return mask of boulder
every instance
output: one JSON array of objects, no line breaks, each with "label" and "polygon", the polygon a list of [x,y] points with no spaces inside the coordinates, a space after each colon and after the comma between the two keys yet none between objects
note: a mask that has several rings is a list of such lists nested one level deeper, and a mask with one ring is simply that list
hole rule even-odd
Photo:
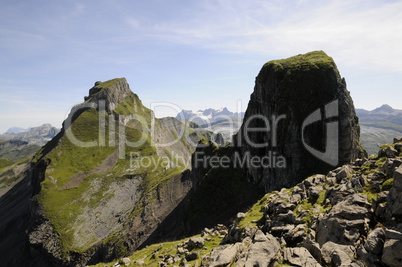
[{"label": "boulder", "polygon": [[398,267],[402,266],[402,240],[398,239],[387,239],[384,244],[384,248],[382,258],[382,262],[392,267]]},{"label": "boulder", "polygon": [[121,259],[121,263],[126,266],[129,266],[131,262],[132,261],[128,258],[126,257]]},{"label": "boulder", "polygon": [[306,239],[297,246],[306,248],[315,259],[321,261],[322,255],[321,250],[319,244],[312,240],[308,238]]},{"label": "boulder", "polygon": [[268,266],[272,263],[279,259],[280,255],[280,245],[276,238],[269,234],[266,235],[267,240],[263,242],[255,242],[249,246],[245,263],[245,267],[264,266]]},{"label": "boulder", "polygon": [[353,246],[336,244],[337,243],[331,242],[326,242],[321,248],[322,255],[325,262],[325,263],[330,264],[334,263],[336,267],[337,266],[341,266],[337,264],[344,264],[344,266],[350,266],[351,263],[355,256],[355,249]]},{"label": "boulder", "polygon": [[193,237],[188,240],[186,246],[187,244],[187,249],[191,251],[192,250],[196,248],[202,248],[204,245],[205,240],[201,237]]},{"label": "boulder", "polygon": [[374,254],[367,251],[363,245],[362,245],[358,247],[357,252],[358,258],[364,262],[365,264],[365,266],[381,267],[380,259],[381,259],[380,255]]},{"label": "boulder", "polygon": [[393,140],[394,145],[396,143],[402,142],[402,137],[397,137],[393,139]]},{"label": "boulder", "polygon": [[388,158],[382,168],[387,175],[391,177],[393,176],[395,170],[402,164],[402,160],[398,159],[390,158]]},{"label": "boulder", "polygon": [[394,181],[393,185],[397,191],[402,192],[402,165],[401,165],[394,171],[393,175]]},{"label": "boulder", "polygon": [[190,251],[192,252],[187,252],[185,256],[185,259],[188,261],[192,261],[198,259],[200,255],[200,252],[198,251]]},{"label": "boulder", "polygon": [[331,265],[334,266],[351,266],[352,262],[352,261],[348,254],[345,252],[341,250],[335,250],[331,255]]},{"label": "boulder", "polygon": [[396,150],[400,153],[402,153],[402,142],[395,144],[394,146]]},{"label": "boulder", "polygon": [[353,168],[349,165],[345,165],[344,166],[343,165],[337,174],[335,175],[337,181],[339,184],[342,180],[348,178],[346,177],[351,177],[354,172]]},{"label": "boulder", "polygon": [[228,266],[236,261],[239,255],[242,245],[241,243],[235,243],[237,244],[232,244],[220,246],[214,249],[211,253],[211,261],[207,266],[211,267]]},{"label": "boulder", "polygon": [[285,248],[284,251],[284,260],[292,264],[292,266],[307,267],[316,267],[321,266],[309,252],[306,248],[300,247],[296,248]]},{"label": "boulder", "polygon": [[385,232],[383,228],[376,228],[376,229],[372,231],[368,234],[366,242],[364,245],[364,247],[368,252],[376,254],[380,254],[381,253],[383,249],[385,236]]},{"label": "boulder", "polygon": [[385,153],[386,157],[391,158],[393,158],[397,157],[399,153],[398,152],[393,146],[389,146],[385,149]]},{"label": "boulder", "polygon": [[402,224],[400,224],[394,229],[386,229],[385,232],[385,241],[383,249],[382,262],[386,264],[391,267],[402,266]]},{"label": "boulder", "polygon": [[306,225],[302,224],[295,226],[293,229],[283,235],[284,238],[288,246],[295,246],[302,242],[305,238],[307,234],[306,233]]},{"label": "boulder", "polygon": [[268,239],[264,233],[260,230],[258,230],[255,235],[254,238],[254,242],[267,242],[268,240]]},{"label": "boulder", "polygon": [[316,175],[311,176],[304,180],[303,183],[306,188],[312,187],[313,186],[320,185],[324,183],[326,178],[325,179],[325,175],[316,174]]},{"label": "boulder", "polygon": [[367,215],[371,206],[367,201],[367,197],[358,194],[354,194],[349,196],[344,200],[335,205],[328,214],[324,215],[322,219],[319,220],[317,230],[317,242],[322,245],[329,241],[345,245],[353,245],[359,239],[360,235],[365,234],[368,227],[367,222]]}]

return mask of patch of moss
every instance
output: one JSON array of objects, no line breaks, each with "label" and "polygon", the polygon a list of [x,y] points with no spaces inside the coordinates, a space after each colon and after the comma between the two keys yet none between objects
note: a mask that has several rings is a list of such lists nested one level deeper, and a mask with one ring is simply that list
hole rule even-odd
[{"label": "patch of moss", "polygon": [[104,89],[105,88],[110,88],[116,84],[118,82],[126,78],[116,78],[114,79],[113,79],[103,82],[98,83],[94,88]]},{"label": "patch of moss", "polygon": [[391,178],[383,182],[381,186],[380,187],[381,191],[389,191],[392,187],[394,182],[394,178]]},{"label": "patch of moss", "polygon": [[325,205],[325,199],[327,191],[326,190],[322,190],[319,195],[315,200],[311,198],[307,199],[303,199],[295,208],[293,211],[296,216],[298,216],[301,214],[300,210],[303,212],[307,212],[306,216],[303,217],[302,222],[305,223],[310,223],[313,216],[317,216],[322,213],[324,213],[329,210],[331,209],[331,205]]},{"label": "patch of moss", "polygon": [[385,163],[387,159],[387,157],[381,157],[383,158],[378,159],[375,164],[379,167],[383,167],[383,166]]},{"label": "patch of moss", "polygon": [[367,183],[363,188],[363,190],[362,194],[367,196],[368,201],[371,203],[377,199],[378,195],[379,191],[380,193],[380,188],[373,185],[375,184],[372,183]]},{"label": "patch of moss", "polygon": [[334,68],[335,64],[332,58],[328,56],[325,52],[321,51],[314,51],[304,54],[298,55],[284,59],[278,60],[273,60],[268,62],[263,66],[270,66],[275,69],[281,68],[282,69],[302,69],[309,70],[307,69],[330,68]]},{"label": "patch of moss", "polygon": [[249,225],[253,226],[257,226],[259,221],[263,218],[264,214],[264,209],[266,202],[268,198],[271,194],[267,194],[262,198],[247,211],[245,218],[240,221],[238,225],[240,228],[244,228]]}]

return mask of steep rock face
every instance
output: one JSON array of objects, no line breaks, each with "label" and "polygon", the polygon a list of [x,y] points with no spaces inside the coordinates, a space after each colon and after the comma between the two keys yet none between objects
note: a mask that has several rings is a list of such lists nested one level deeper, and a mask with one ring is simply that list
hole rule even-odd
[{"label": "steep rock face", "polygon": [[250,158],[269,156],[273,162],[268,168],[248,164],[248,170],[251,180],[255,183],[260,184],[268,191],[293,184],[313,173],[324,173],[332,168],[349,162],[359,157],[360,153],[358,118],[355,113],[353,102],[346,88],[345,80],[341,78],[333,60],[320,50],[302,55],[295,56],[287,59],[270,61],[264,65],[256,79],[255,87],[250,100],[241,129],[234,138],[235,146],[239,147],[240,153],[244,156],[250,153]]}]

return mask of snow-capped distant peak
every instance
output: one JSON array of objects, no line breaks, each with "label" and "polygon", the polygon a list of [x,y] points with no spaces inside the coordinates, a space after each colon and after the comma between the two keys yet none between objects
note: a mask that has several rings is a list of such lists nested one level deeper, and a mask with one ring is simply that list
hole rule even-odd
[{"label": "snow-capped distant peak", "polygon": [[190,110],[182,110],[176,117],[176,119],[183,120],[181,119],[190,120],[200,125],[205,124],[212,123],[223,120],[235,117],[242,117],[244,116],[244,112],[238,113],[234,113],[230,111],[225,107],[218,109],[208,108],[210,109],[200,110],[194,112]]}]

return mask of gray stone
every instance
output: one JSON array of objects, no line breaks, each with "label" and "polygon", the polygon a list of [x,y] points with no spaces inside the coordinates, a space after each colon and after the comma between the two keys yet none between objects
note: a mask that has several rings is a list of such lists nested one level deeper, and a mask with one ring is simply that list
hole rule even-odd
[{"label": "gray stone", "polygon": [[291,203],[280,203],[280,204],[276,206],[276,210],[274,212],[277,214],[285,214],[289,212],[287,211],[293,210],[296,206],[295,204]]},{"label": "gray stone", "polygon": [[264,266],[268,266],[277,259],[280,255],[280,245],[276,238],[269,234],[266,235],[268,240],[264,242],[257,242],[250,245],[247,254],[246,262],[245,263],[245,267]]},{"label": "gray stone", "polygon": [[300,247],[296,248],[285,248],[284,251],[284,260],[292,264],[292,266],[307,267],[316,267],[321,266],[309,252],[306,248]]},{"label": "gray stone", "polygon": [[394,145],[396,143],[402,142],[402,137],[397,137],[393,139],[393,140]]},{"label": "gray stone", "polygon": [[295,215],[290,209],[286,214],[280,214],[275,217],[275,220],[280,221],[282,221],[287,224],[291,224],[295,223],[296,216]]},{"label": "gray stone", "polygon": [[264,233],[260,230],[258,230],[255,235],[254,238],[254,242],[264,242],[268,241],[268,239]]},{"label": "gray stone", "polygon": [[312,240],[308,238],[299,244],[300,247],[303,247],[307,249],[310,253],[316,260],[321,261],[322,255],[321,250],[319,244]]},{"label": "gray stone", "polygon": [[384,244],[384,246],[382,258],[383,263],[387,264],[389,266],[394,267],[398,267],[402,266],[402,240],[400,239],[387,239]]},{"label": "gray stone", "polygon": [[187,242],[187,249],[191,251],[192,250],[196,248],[202,248],[204,245],[205,240],[201,237],[191,237]]},{"label": "gray stone", "polygon": [[126,257],[127,258],[122,258],[121,261],[121,263],[125,265],[125,266],[129,266],[131,262],[131,260],[130,259]]},{"label": "gray stone", "polygon": [[319,195],[323,190],[323,186],[313,186],[311,187],[307,190],[308,194],[308,196],[314,199],[316,199],[320,196]]},{"label": "gray stone", "polygon": [[242,244],[241,243],[237,243],[235,244],[226,245],[214,249],[211,254],[212,262],[207,266],[213,267],[226,266],[230,266],[230,264],[234,263],[238,257],[241,249]]},{"label": "gray stone", "polygon": [[194,251],[186,253],[185,257],[187,261],[192,261],[198,259],[200,255],[199,251]]},{"label": "gray stone", "polygon": [[367,201],[367,197],[362,195],[355,194],[345,198],[345,200],[340,202],[333,207],[329,213],[319,220],[317,230],[317,241],[321,246],[327,242],[330,241],[340,244],[351,245],[358,240],[361,234],[366,234],[366,230],[368,226],[366,221],[367,219],[367,215],[371,206]]},{"label": "gray stone", "polygon": [[145,265],[145,260],[143,259],[139,259],[133,262],[135,263],[135,264],[139,266],[141,266]]},{"label": "gray stone", "polygon": [[334,216],[338,218],[346,219],[351,220],[363,219],[366,218],[367,212],[371,205],[370,204],[367,200],[367,197],[362,195],[355,194],[350,196],[349,196],[343,201],[339,203],[332,208],[330,212],[330,216]]},{"label": "gray stone", "polygon": [[402,153],[402,143],[398,143],[394,145],[395,149],[400,153]]},{"label": "gray stone", "polygon": [[331,255],[331,262],[332,266],[351,266],[352,262],[352,261],[348,254],[345,252],[341,250],[335,250]]},{"label": "gray stone", "polygon": [[388,146],[385,151],[385,155],[389,158],[395,158],[399,154],[397,150],[393,147],[392,146]]},{"label": "gray stone", "polygon": [[306,226],[303,224],[302,224],[295,226],[293,229],[283,235],[284,238],[286,242],[289,246],[296,246],[304,240],[307,235],[306,232]]},{"label": "gray stone", "polygon": [[246,214],[241,212],[237,213],[237,218],[239,221],[245,218],[246,216]]},{"label": "gray stone", "polygon": [[384,229],[380,228],[377,228],[369,233],[367,237],[366,243],[364,244],[364,248],[369,252],[376,254],[380,254],[382,252],[384,244],[385,237],[385,233]]},{"label": "gray stone", "polygon": [[393,176],[394,180],[394,184],[393,185],[397,191],[402,192],[402,165],[395,170]]},{"label": "gray stone", "polygon": [[308,188],[314,186],[316,186],[324,183],[326,178],[325,179],[325,175],[316,174],[316,175],[311,176],[304,180],[303,183],[307,189]]},{"label": "gray stone", "polygon": [[382,168],[383,168],[384,172],[389,176],[392,177],[396,168],[398,168],[402,163],[402,161],[399,159],[392,158],[388,158]]},{"label": "gray stone", "polygon": [[343,165],[340,170],[336,175],[336,177],[337,183],[339,183],[344,179],[352,176],[354,172],[353,168],[349,165]]},{"label": "gray stone", "polygon": [[[353,246],[346,245],[342,245],[331,242],[326,242],[321,248],[322,255],[325,262],[325,263],[330,264],[334,261],[335,264],[340,262],[343,263],[349,262],[349,266],[354,257],[355,253],[355,250]],[[335,266],[339,266],[341,265],[337,265]]]},{"label": "gray stone", "polygon": [[178,247],[177,249],[177,253],[180,255],[185,254],[187,251],[188,253],[188,250],[183,248],[184,247]]},{"label": "gray stone", "polygon": [[363,266],[373,266],[377,267],[384,266],[380,264],[380,256],[376,254],[370,253],[367,251],[363,245],[361,245],[357,250],[357,254],[359,259],[360,259],[366,264]]}]

